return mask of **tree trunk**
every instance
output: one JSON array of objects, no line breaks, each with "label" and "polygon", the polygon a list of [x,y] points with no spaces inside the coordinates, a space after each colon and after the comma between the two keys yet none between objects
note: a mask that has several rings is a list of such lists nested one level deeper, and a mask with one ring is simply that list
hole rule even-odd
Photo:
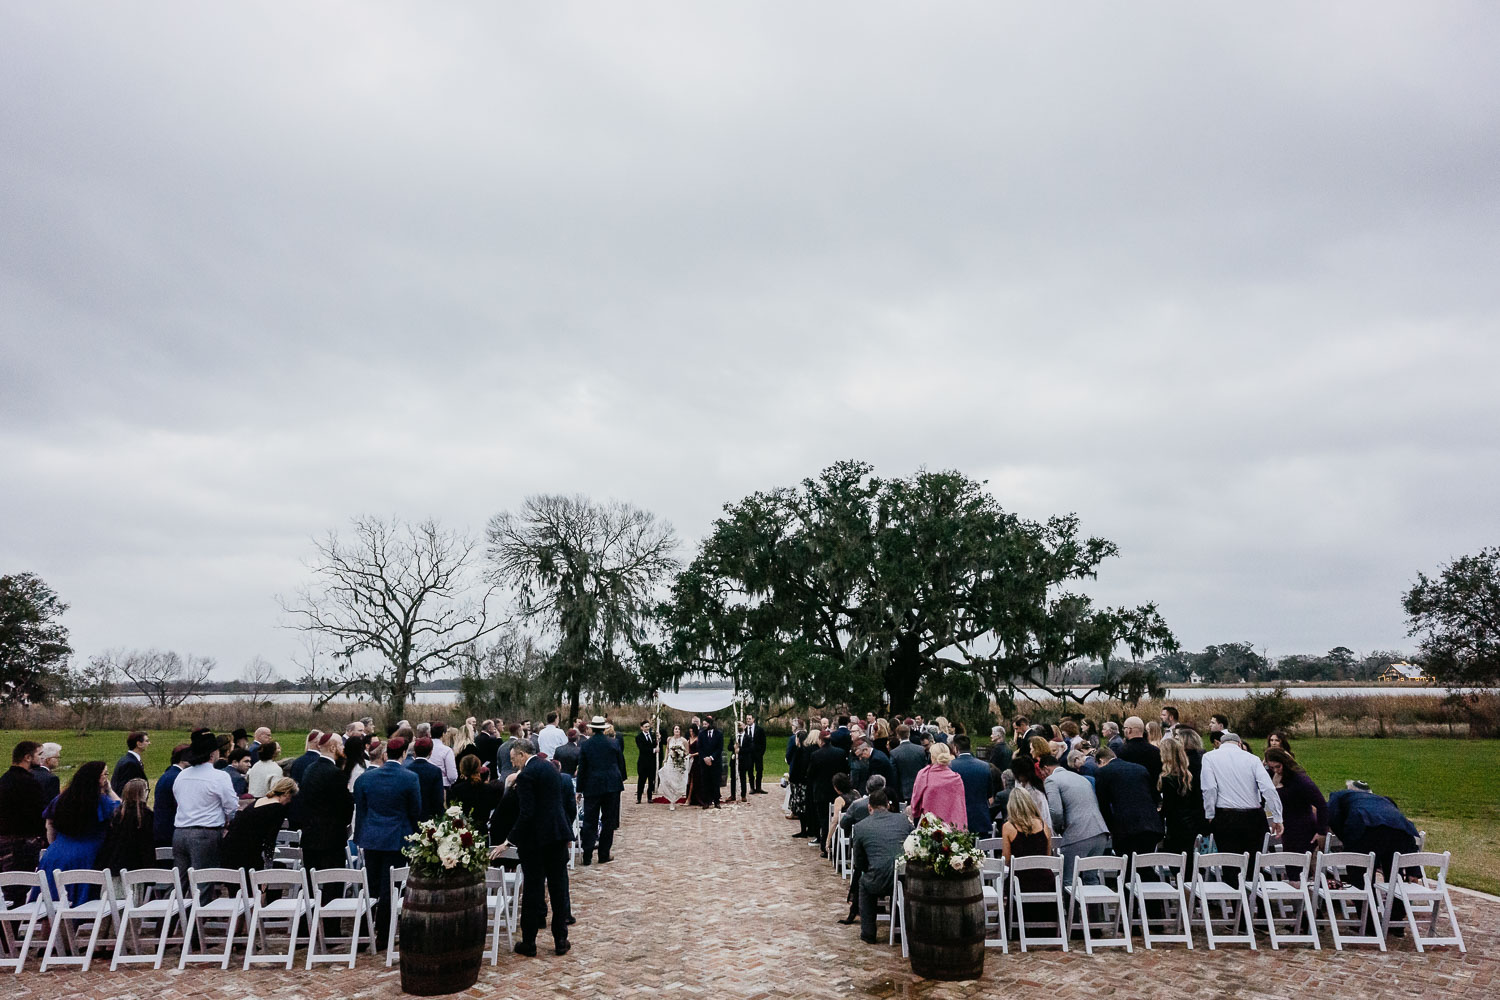
[{"label": "tree trunk", "polygon": [[[580,703],[580,684],[576,682],[569,685],[568,691],[569,703],[569,714],[568,719],[570,726],[572,721],[578,719],[581,706]],[[579,734],[583,736],[587,734]]]},{"label": "tree trunk", "polygon": [[884,672],[886,687],[890,700],[890,711],[893,716],[904,716],[910,714],[921,678],[922,666],[918,642],[915,638],[908,639],[903,637],[898,643]]},{"label": "tree trunk", "polygon": [[399,721],[404,718],[408,694],[407,670],[402,667],[393,665],[393,676],[390,687],[390,698],[389,705],[392,721]]}]

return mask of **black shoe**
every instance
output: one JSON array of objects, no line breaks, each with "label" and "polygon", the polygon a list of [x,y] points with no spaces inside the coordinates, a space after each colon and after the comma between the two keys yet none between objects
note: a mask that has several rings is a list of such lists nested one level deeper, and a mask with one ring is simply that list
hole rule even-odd
[{"label": "black shoe", "polygon": [[560,956],[567,954],[571,948],[571,944],[566,938],[555,944],[555,953]]},{"label": "black shoe", "polygon": [[876,945],[880,943],[878,937],[865,937],[862,933],[860,936],[860,940],[868,944]]},{"label": "black shoe", "polygon": [[566,923],[570,926],[575,925],[577,922],[575,917],[570,914],[567,918]]},{"label": "black shoe", "polygon": [[829,855],[826,849],[820,849],[820,853],[822,858],[827,859]]},{"label": "black shoe", "polygon": [[599,863],[602,864],[610,863],[612,861],[612,857],[603,853],[601,853],[598,858]]},{"label": "black shoe", "polygon": [[768,793],[762,789],[758,788],[752,791],[751,794],[763,795]]},{"label": "black shoe", "polygon": [[806,840],[808,837],[808,833],[805,831],[800,831],[792,835],[792,839],[797,839]]},{"label": "black shoe", "polygon": [[582,862],[583,866],[590,866],[592,863],[592,852],[586,852],[583,857]]},{"label": "black shoe", "polygon": [[515,953],[528,957],[535,957],[537,953],[537,949],[534,941],[523,941],[515,942],[513,949]]},{"label": "black shoe", "polygon": [[839,920],[838,923],[842,925],[851,925],[857,923],[859,919],[858,913]]}]

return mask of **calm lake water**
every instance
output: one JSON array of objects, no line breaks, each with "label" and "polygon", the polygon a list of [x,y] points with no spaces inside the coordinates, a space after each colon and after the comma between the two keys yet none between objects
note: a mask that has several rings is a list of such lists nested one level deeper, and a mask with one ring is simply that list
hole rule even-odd
[{"label": "calm lake water", "polygon": [[[1391,684],[1363,686],[1289,685],[1290,696],[1309,698],[1390,695],[1444,695],[1448,692],[1442,687]],[[1183,702],[1210,699],[1243,699],[1258,690],[1270,690],[1269,685],[1264,688],[1217,686],[1189,686],[1168,688],[1166,700]],[[457,701],[457,690],[428,689],[417,691],[409,701],[421,704],[448,704]],[[279,703],[306,703],[308,695],[289,692],[276,692],[265,699]],[[227,703],[243,700],[243,695],[213,693],[194,700],[211,703]],[[1023,688],[1017,693],[1033,700],[1049,700],[1050,696],[1039,689]],[[139,695],[122,695],[120,700],[137,702],[145,700]],[[1087,688],[1073,688],[1073,692],[1081,694]]]}]

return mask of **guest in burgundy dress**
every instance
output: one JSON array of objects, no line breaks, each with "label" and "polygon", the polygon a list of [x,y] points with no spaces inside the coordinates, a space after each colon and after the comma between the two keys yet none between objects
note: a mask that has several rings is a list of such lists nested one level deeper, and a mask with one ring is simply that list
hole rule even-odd
[{"label": "guest in burgundy dress", "polygon": [[1266,750],[1264,760],[1282,803],[1284,820],[1283,851],[1303,853],[1318,849],[1325,843],[1328,830],[1328,811],[1326,799],[1311,778],[1287,751],[1274,747]]}]

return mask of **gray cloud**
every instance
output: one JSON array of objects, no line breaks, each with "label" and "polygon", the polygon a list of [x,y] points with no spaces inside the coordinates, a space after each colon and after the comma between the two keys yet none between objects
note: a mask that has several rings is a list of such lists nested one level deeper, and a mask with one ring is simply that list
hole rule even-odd
[{"label": "gray cloud", "polygon": [[1141,6],[1056,11],[963,3],[936,10],[780,4],[404,8],[360,3],[303,9],[11,7],[0,12],[0,281],[1,566],[39,571],[65,594],[78,649],[161,644],[218,656],[230,671],[259,651],[284,664],[295,640],[278,629],[273,595],[297,587],[309,538],[364,510],[472,527],[533,491],[582,491],[641,503],[698,539],[723,503],[860,456],[887,474],[950,466],[987,479],[1003,503],[1033,517],[1072,509],[1125,550],[1095,589],[1110,601],[1157,600],[1187,644],[1246,638],[1277,652],[1404,645],[1398,595],[1416,571],[1493,541],[1500,428],[1492,384],[1500,365],[1495,234],[1500,231],[1500,81],[1491,52],[1500,15],[1486,5]]}]

